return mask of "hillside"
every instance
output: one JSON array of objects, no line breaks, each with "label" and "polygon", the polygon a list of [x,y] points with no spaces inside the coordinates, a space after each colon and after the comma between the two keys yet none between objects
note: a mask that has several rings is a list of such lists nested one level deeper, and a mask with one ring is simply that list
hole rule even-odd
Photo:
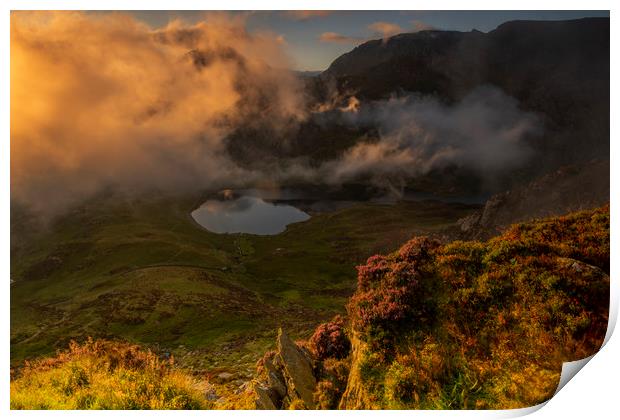
[{"label": "hillside", "polygon": [[[347,409],[374,408],[514,408],[535,405],[551,397],[558,383],[562,362],[586,357],[598,351],[606,331],[609,299],[609,206],[513,226],[501,235],[486,242],[454,242],[443,245],[425,237],[416,237],[391,254],[371,256],[358,270],[358,286],[347,305],[347,315],[318,326],[309,340],[296,343],[280,329],[276,350],[267,352],[258,364],[256,378],[242,383],[237,389],[203,383],[201,399],[195,400],[194,393],[205,374],[195,373],[193,379],[187,369],[164,366],[160,360],[134,349],[129,352],[151,362],[137,364],[138,373],[124,385],[135,391],[135,378],[146,381],[145,388],[158,390],[165,385],[173,388],[163,394],[173,396],[156,407],[215,408],[336,408]],[[126,345],[88,343],[47,361],[37,362],[15,373],[11,390],[13,408],[32,408],[62,391],[66,395],[58,400],[67,407],[107,406],[92,401],[108,401],[101,381],[113,381],[121,375],[113,360],[126,353]],[[109,405],[120,409],[148,397],[132,391],[137,396]],[[152,369],[165,373],[151,376]],[[176,375],[170,383],[165,375]]]},{"label": "hillside", "polygon": [[52,409],[57,410],[110,409],[204,409],[212,407],[204,398],[204,385],[188,375],[175,370],[173,359],[161,360],[154,354],[127,343],[101,340],[94,341],[90,340],[80,345],[72,341],[68,350],[61,352],[55,357],[38,360],[26,366],[20,373],[19,378],[11,382],[11,409]]},{"label": "hillside", "polygon": [[259,366],[259,383],[254,387],[258,407],[369,409],[502,409],[532,406],[550,399],[558,384],[562,363],[590,356],[598,350],[606,333],[609,298],[609,211],[607,207],[513,226],[503,234],[486,242],[454,242],[444,246],[426,238],[414,238],[392,254],[374,256],[358,269],[358,289],[348,303],[348,320],[337,319],[318,327],[309,341],[294,346],[281,330],[278,340],[278,351],[266,354]]},{"label": "hillside", "polygon": [[12,211],[11,287],[11,367],[19,367],[25,359],[53,355],[56,349],[66,347],[72,339],[80,341],[89,337],[127,340],[144,345],[159,354],[174,353],[178,364],[202,374],[234,373],[234,380],[242,380],[254,370],[253,361],[271,345],[273,329],[283,325],[293,335],[306,335],[319,323],[343,311],[347,299],[354,291],[354,266],[373,254],[390,250],[413,235],[442,235],[458,229],[455,222],[478,207],[454,204],[402,202],[391,205],[364,202],[344,209],[314,214],[307,222],[290,225],[284,233],[271,236],[244,234],[214,234],[197,225],[189,213],[203,201],[200,195],[164,196],[154,194],[136,198],[111,193],[98,196],[48,226],[40,226],[25,211]]}]

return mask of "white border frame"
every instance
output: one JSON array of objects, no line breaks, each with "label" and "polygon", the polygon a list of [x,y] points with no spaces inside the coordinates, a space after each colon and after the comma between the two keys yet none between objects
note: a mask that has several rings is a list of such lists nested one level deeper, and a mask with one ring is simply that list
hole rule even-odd
[{"label": "white border frame", "polygon": [[[0,128],[2,147],[0,154],[0,188],[2,192],[0,226],[2,234],[0,242],[2,279],[5,286],[0,336],[1,341],[0,352],[2,356],[2,387],[0,391],[0,410],[9,412],[9,356],[10,270],[9,203],[10,191],[9,138],[10,134],[9,91],[10,10],[81,10],[285,10],[298,9],[371,10],[376,9],[399,10],[610,10],[611,22],[611,114],[617,113],[618,84],[613,75],[618,75],[618,32],[614,18],[616,2],[595,0],[588,1],[507,0],[500,2],[473,0],[465,2],[457,0],[436,1],[422,0],[416,2],[387,0],[378,1],[328,0],[301,1],[293,0],[267,0],[259,3],[243,0],[222,3],[218,2],[187,0],[166,1],[162,0],[107,1],[67,0],[48,1],[40,0],[5,0],[1,5],[0,25],[2,36],[2,56],[0,78],[2,84]],[[194,418],[206,416],[210,418],[240,418],[271,419],[275,417],[291,417],[306,419],[316,416],[331,418],[363,418],[374,417],[408,419],[412,416],[424,418],[502,418],[519,416],[532,412],[532,418],[607,418],[618,414],[618,376],[620,372],[620,340],[608,333],[609,341],[573,379],[547,403],[530,409],[509,411],[391,411],[369,412],[364,411],[300,412],[223,411],[209,412],[136,412],[74,411],[70,412],[54,411],[45,412],[13,411],[6,413],[17,418],[107,418],[121,416],[129,418],[148,416],[155,418]],[[611,246],[611,280],[612,303],[610,314],[610,334],[613,330],[617,319],[619,289],[614,280],[619,272],[617,247]],[[611,202],[617,203],[620,168],[611,164]],[[617,157],[618,125],[611,118],[611,156]],[[618,244],[619,230],[611,230],[612,245]],[[612,204],[612,227],[619,213]]]}]

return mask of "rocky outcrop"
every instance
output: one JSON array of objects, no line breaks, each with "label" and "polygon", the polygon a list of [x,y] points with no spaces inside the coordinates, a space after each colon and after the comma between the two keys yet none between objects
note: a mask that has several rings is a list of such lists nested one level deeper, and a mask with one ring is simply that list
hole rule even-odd
[{"label": "rocky outcrop", "polygon": [[256,408],[258,409],[271,410],[275,410],[279,408],[274,404],[274,400],[269,388],[261,385],[258,383],[254,383],[253,390],[256,396]]},{"label": "rocky outcrop", "polygon": [[316,380],[313,374],[311,360],[308,354],[303,352],[286,334],[282,329],[280,329],[278,339],[278,350],[287,384],[287,388],[291,397],[302,399],[307,407],[313,407],[313,394],[316,387]]},{"label": "rocky outcrop", "polygon": [[520,187],[495,195],[488,200],[483,208],[458,222],[463,234],[463,239],[472,239],[485,240],[498,234],[511,224],[529,221],[533,219],[557,216],[572,212],[598,207],[609,202],[610,181],[609,172],[609,161],[592,161],[583,165],[566,166],[535,180],[527,185]]},{"label": "rocky outcrop", "polygon": [[317,383],[313,367],[314,362],[309,352],[292,341],[284,331],[280,328],[277,340],[277,351],[268,352],[259,363],[258,377],[254,385],[255,401],[257,409],[280,409],[287,408],[294,404],[297,409],[301,406],[310,409],[315,407],[314,394]]}]

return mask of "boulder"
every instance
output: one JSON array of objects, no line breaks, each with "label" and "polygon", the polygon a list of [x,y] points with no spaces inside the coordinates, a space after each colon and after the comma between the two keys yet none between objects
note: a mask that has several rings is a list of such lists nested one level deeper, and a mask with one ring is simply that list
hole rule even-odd
[{"label": "boulder", "polygon": [[231,379],[234,375],[231,373],[227,372],[223,372],[217,375],[217,377],[221,380],[227,381]]}]

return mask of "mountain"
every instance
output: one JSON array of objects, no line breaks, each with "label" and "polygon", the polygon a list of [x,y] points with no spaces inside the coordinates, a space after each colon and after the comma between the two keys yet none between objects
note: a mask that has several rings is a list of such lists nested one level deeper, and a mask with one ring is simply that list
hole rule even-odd
[{"label": "mountain", "polygon": [[558,164],[574,163],[609,154],[609,131],[610,27],[608,18],[587,18],[567,21],[510,21],[489,32],[424,31],[397,35],[385,40],[368,41],[336,59],[320,77],[319,83],[327,90],[334,84],[339,93],[346,92],[363,100],[374,100],[386,98],[396,93],[411,92],[437,96],[448,102],[459,100],[477,86],[490,84],[498,87],[518,100],[522,109],[535,112],[543,116],[545,129],[544,141],[537,145],[547,160],[543,166],[550,168]]},{"label": "mountain", "polygon": [[351,124],[340,114],[354,96],[362,107],[396,96],[414,95],[432,98],[447,106],[456,104],[477,89],[493,86],[515,101],[518,110],[534,115],[537,122],[537,133],[522,137],[523,147],[532,152],[530,158],[516,169],[497,175],[490,183],[486,174],[476,174],[459,162],[399,181],[418,193],[418,185],[425,184],[423,192],[451,191],[457,195],[490,194],[524,184],[566,165],[585,164],[593,159],[609,159],[610,96],[609,18],[586,18],[566,21],[514,21],[505,23],[487,33],[431,30],[397,35],[387,39],[369,41],[340,56],[319,77],[302,76],[309,110],[307,120],[287,125],[286,130],[274,129],[269,119],[255,119],[232,132],[227,140],[227,150],[234,161],[243,166],[278,173],[276,168],[307,164],[314,169],[327,161],[336,160],[356,144],[378,142],[383,134],[379,121],[360,119],[359,123]]}]

